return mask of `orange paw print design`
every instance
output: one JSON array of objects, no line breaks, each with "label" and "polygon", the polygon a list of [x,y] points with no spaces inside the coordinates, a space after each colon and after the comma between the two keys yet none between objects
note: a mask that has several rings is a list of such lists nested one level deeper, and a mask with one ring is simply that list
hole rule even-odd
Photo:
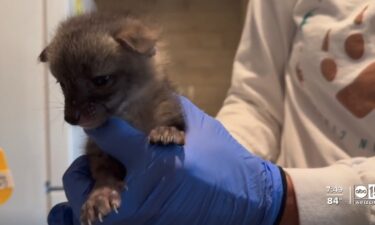
[{"label": "orange paw print design", "polygon": [[[339,91],[336,95],[336,99],[353,115],[358,118],[365,118],[375,107],[375,62],[368,65],[357,77],[354,81]],[[353,33],[346,38],[345,43],[345,53],[354,61],[362,58],[365,52],[365,41],[362,33]],[[323,77],[329,82],[333,82],[339,72],[337,64],[334,58],[326,57],[320,62],[320,70]],[[329,50],[330,38],[331,30],[328,30],[323,41],[322,47],[322,51],[328,52]],[[364,15],[369,6],[366,6],[352,22],[356,25],[361,25],[363,22]]]}]

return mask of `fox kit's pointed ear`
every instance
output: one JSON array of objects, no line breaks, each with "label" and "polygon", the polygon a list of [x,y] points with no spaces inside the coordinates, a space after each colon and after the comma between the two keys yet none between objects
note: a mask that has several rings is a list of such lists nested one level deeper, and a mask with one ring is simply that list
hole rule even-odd
[{"label": "fox kit's pointed ear", "polygon": [[48,48],[47,46],[40,54],[38,58],[40,62],[44,62],[42,63],[48,62],[48,58],[47,54]]},{"label": "fox kit's pointed ear", "polygon": [[129,20],[122,30],[121,30],[115,35],[115,39],[120,45],[138,53],[146,56],[150,57],[154,56],[156,52],[156,48],[155,48],[158,37],[158,32],[142,24],[136,20]]}]

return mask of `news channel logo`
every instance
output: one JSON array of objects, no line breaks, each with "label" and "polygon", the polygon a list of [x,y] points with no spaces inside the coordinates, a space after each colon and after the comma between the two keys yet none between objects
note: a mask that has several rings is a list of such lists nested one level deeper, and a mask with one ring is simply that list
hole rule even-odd
[{"label": "news channel logo", "polygon": [[353,196],[354,198],[354,202],[352,203],[359,205],[375,205],[375,184],[369,184],[367,185],[355,185],[353,190],[354,194]]}]

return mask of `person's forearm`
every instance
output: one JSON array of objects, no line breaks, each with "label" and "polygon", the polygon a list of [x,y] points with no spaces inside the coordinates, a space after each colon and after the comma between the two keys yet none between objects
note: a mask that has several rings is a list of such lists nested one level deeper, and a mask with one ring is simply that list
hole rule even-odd
[{"label": "person's forearm", "polygon": [[293,183],[291,177],[286,173],[285,172],[286,176],[287,185],[286,196],[286,201],[284,211],[282,216],[281,219],[280,225],[299,225],[299,219],[297,203],[296,195],[295,195]]}]

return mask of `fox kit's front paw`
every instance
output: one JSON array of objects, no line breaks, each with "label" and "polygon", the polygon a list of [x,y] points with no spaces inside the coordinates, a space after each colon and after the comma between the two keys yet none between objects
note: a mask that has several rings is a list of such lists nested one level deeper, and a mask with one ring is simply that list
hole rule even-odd
[{"label": "fox kit's front paw", "polygon": [[100,187],[94,188],[86,202],[82,207],[81,212],[81,216],[80,220],[82,225],[92,225],[95,221],[100,220],[98,221],[103,222],[103,217],[107,215],[112,211],[118,213],[118,209],[121,203],[121,197],[118,189],[108,186],[104,186]]},{"label": "fox kit's front paw", "polygon": [[184,145],[185,141],[185,132],[177,129],[176,127],[163,126],[157,127],[150,131],[149,138],[150,143],[155,144],[165,144],[163,145],[171,144]]}]

